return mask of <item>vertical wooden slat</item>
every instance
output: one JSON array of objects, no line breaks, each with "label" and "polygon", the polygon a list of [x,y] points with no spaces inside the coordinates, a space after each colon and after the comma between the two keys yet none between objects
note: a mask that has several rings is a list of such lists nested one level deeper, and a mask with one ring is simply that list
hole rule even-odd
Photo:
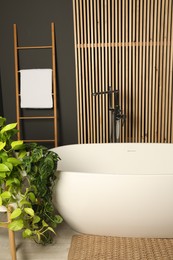
[{"label": "vertical wooden slat", "polygon": [[93,88],[92,84],[91,73],[92,69],[91,68],[92,64],[91,57],[91,49],[89,46],[87,49],[87,44],[90,44],[91,42],[90,36],[92,28],[91,30],[90,25],[90,15],[91,9],[89,3],[89,1],[87,1],[84,11],[84,13],[86,9],[86,16],[85,14],[86,24],[86,48],[86,53],[85,60],[87,60],[85,63],[87,67],[86,70],[86,74],[89,74],[84,77],[88,79],[88,87],[86,93],[86,94],[88,97],[88,116],[87,120],[88,132],[88,141],[89,143],[93,142],[93,105],[92,98]]},{"label": "vertical wooden slat", "polygon": [[168,142],[173,142],[173,91],[172,87],[173,81],[172,82],[173,68],[173,10],[173,5],[172,1],[170,1],[169,12],[169,18],[168,27],[169,25],[168,31],[168,35],[169,35],[168,39],[168,43],[170,43],[169,48],[168,56],[169,62],[168,79],[169,88],[168,101]]},{"label": "vertical wooden slat", "polygon": [[168,41],[168,34],[167,30],[168,26],[168,0],[165,0],[165,9],[164,26],[164,30],[163,37],[164,35],[163,42],[164,40],[163,51],[163,81],[162,86],[163,84],[162,102],[162,142],[167,142],[167,130],[166,119],[167,115],[166,104],[166,94],[167,90],[166,79],[167,64],[166,63],[166,55],[168,47],[167,45]]},{"label": "vertical wooden slat", "polygon": [[170,115],[169,108],[169,96],[171,96],[171,95],[169,87],[169,82],[170,64],[170,58],[171,52],[170,54],[171,47],[171,43],[170,45],[171,39],[171,15],[172,1],[168,1],[168,15],[167,38],[167,47],[166,64],[166,78],[165,83],[166,81],[166,87],[165,94],[166,98],[165,105],[166,105],[165,110],[165,138],[166,142],[170,142],[170,136],[169,119],[170,118],[169,115]]},{"label": "vertical wooden slat", "polygon": [[147,13],[146,34],[146,80],[145,95],[146,99],[145,97],[145,142],[148,142],[149,138],[148,120],[149,108],[149,36],[150,20],[150,15],[149,17],[150,11],[150,3],[148,3],[147,6]]},{"label": "vertical wooden slat", "polygon": [[[79,47],[78,49],[79,51],[78,50],[79,59],[78,57],[79,61],[79,73],[78,77],[79,75],[80,89],[80,115],[81,127],[80,132],[81,130],[81,143],[84,143],[84,135],[86,130],[85,129],[85,117],[83,117],[83,89],[82,85],[83,87],[82,66],[82,52],[83,52],[82,48]],[[78,23],[78,43],[81,44],[81,35],[80,28],[79,24],[81,23]],[[79,4],[78,6],[78,12],[79,10],[78,17],[78,21],[80,21],[80,15]],[[77,1],[78,3],[78,0]]]},{"label": "vertical wooden slat", "polygon": [[[152,92],[152,105],[151,110],[152,108],[151,123],[151,127],[152,131],[151,136],[151,142],[155,142],[155,123],[154,125],[155,119],[155,111],[156,93],[156,60],[156,45],[154,45],[153,48],[153,64],[152,68],[153,72],[152,85],[151,84]],[[153,12],[153,41],[156,42],[157,40],[156,36],[156,32],[157,10],[157,0],[154,1]]]},{"label": "vertical wooden slat", "polygon": [[[116,47],[117,51],[117,58],[118,60],[116,64],[117,64],[118,76],[118,82],[119,98],[119,104],[122,109],[122,61],[121,50],[121,46],[116,45],[118,46]],[[121,11],[121,0],[118,0],[117,11],[117,25],[118,23],[117,29],[116,27],[118,33],[117,34],[117,42],[121,42]],[[124,140],[122,129],[121,128],[120,135],[120,141],[123,142]]]},{"label": "vertical wooden slat", "polygon": [[[160,73],[159,68],[159,57],[161,45],[157,45],[157,49],[156,62],[156,90],[155,107],[155,142],[159,142],[158,134],[159,134],[158,130],[159,126],[158,117],[159,98],[159,77]],[[158,0],[157,7],[158,8],[157,11],[159,15],[157,15],[157,40],[159,43],[160,37],[160,20],[161,4],[161,0]]]},{"label": "vertical wooden slat", "polygon": [[[172,87],[173,81],[172,74],[173,76],[173,10],[172,13],[172,17],[171,28],[172,26],[171,35],[171,56],[170,63],[171,61],[170,70],[170,96],[171,94],[170,99],[170,104],[171,122],[170,126],[171,132],[171,143],[173,143],[173,130],[172,132],[173,126],[173,91]],[[173,8],[173,4],[172,2],[172,6],[171,11]]]},{"label": "vertical wooden slat", "polygon": [[[160,75],[159,84],[159,99],[158,116],[158,141],[161,142],[162,142],[161,134],[163,130],[162,117],[162,102],[163,84],[163,52],[163,45],[161,44],[160,48],[159,63],[159,77]],[[164,23],[164,11],[165,3],[163,0],[161,3],[161,24],[160,39],[161,43],[163,43],[163,30],[164,26],[163,21]]]},{"label": "vertical wooden slat", "polygon": [[[142,68],[143,66],[142,75],[142,142],[145,142],[145,96],[146,80],[146,70],[145,72],[146,61],[145,57],[146,53],[146,47],[144,44],[143,49],[143,61]],[[144,0],[143,15],[143,42],[147,41],[146,40],[146,0]]]},{"label": "vertical wooden slat", "polygon": [[82,62],[83,66],[83,98],[84,102],[83,105],[84,113],[86,117],[86,123],[85,127],[86,129],[84,139],[85,139],[85,143],[88,142],[90,143],[90,127],[89,114],[89,110],[88,93],[88,60],[86,44],[87,41],[86,36],[87,38],[86,25],[86,1],[82,1],[81,8],[82,8],[81,11],[82,15],[81,15],[83,22],[83,38],[82,36],[83,42],[83,58]]},{"label": "vertical wooden slat", "polygon": [[[128,117],[127,124],[126,122],[125,134],[125,138],[128,143],[129,141],[129,49],[128,45],[126,45],[125,52],[125,94],[126,92],[125,97],[124,112]],[[129,10],[128,1],[126,1],[125,4],[125,29],[126,27],[125,36],[126,37],[125,42],[127,44],[129,40],[128,34],[129,36],[129,24],[128,26],[129,18]]]},{"label": "vertical wooden slat", "polygon": [[95,63],[94,54],[95,56],[94,52],[96,52],[96,48],[94,51],[94,20],[93,22],[94,18],[93,4],[91,1],[90,10],[90,21],[91,39],[91,72],[92,73],[91,80],[91,86],[92,84],[91,95],[92,99],[91,100],[92,104],[92,108],[93,126],[93,133],[92,142],[95,143],[96,143],[96,104],[94,96],[92,95],[95,91],[95,86],[96,82],[95,79],[95,75],[97,72],[95,71],[94,64],[97,64]]},{"label": "vertical wooden slat", "polygon": [[[102,98],[99,94],[98,98],[99,108],[99,142],[102,143],[102,124],[103,126],[102,121]],[[100,12],[100,7],[101,9],[100,4],[98,0],[97,5],[97,23],[98,39],[98,44],[102,43],[101,42],[101,27],[102,29],[101,25]],[[98,50],[98,63],[99,73],[98,86],[98,90],[101,91],[101,82],[102,84],[101,78],[102,80],[101,73],[102,75],[101,66],[101,47],[99,47]]]},{"label": "vertical wooden slat", "polygon": [[[115,74],[115,79],[113,75],[112,76],[113,85],[113,89],[119,90],[120,93],[121,91],[121,85],[119,83],[119,55],[118,51],[120,48],[119,49],[117,45],[115,45],[115,50],[112,54],[113,56],[113,58],[115,54],[115,68],[114,65],[114,58],[112,60],[112,73]],[[118,1],[115,1],[115,20],[112,24],[112,34],[114,38],[111,40],[116,43],[118,42],[118,28],[119,30],[118,23]],[[121,130],[120,132],[120,142],[121,140]],[[120,101],[120,95],[119,97],[119,103]],[[113,14],[112,12],[112,16],[113,18]],[[114,27],[115,25],[115,29],[113,29]],[[112,7],[113,9],[113,6]]]},{"label": "vertical wooden slat", "polygon": [[166,83],[167,87],[166,104],[166,112],[167,110],[166,117],[166,122],[165,122],[167,129],[166,127],[167,142],[170,143],[171,141],[171,135],[173,131],[170,126],[170,122],[171,108],[170,104],[173,103],[173,97],[171,100],[172,94],[172,83],[169,82],[169,76],[171,73],[171,62],[173,62],[171,56],[171,34],[172,36],[171,27],[173,31],[173,21],[171,15],[173,16],[173,10],[172,1],[169,1],[168,10],[168,35],[167,39],[168,43],[167,52],[167,68]]},{"label": "vertical wooden slat", "polygon": [[[136,46],[136,57],[135,64],[136,68],[135,73],[135,80],[136,84],[135,89],[135,98],[133,102],[135,102],[136,105],[135,110],[135,124],[135,134],[134,138],[135,142],[138,142],[139,138],[138,133],[139,117],[139,101],[138,99],[139,85],[138,79],[139,75],[139,63],[138,58],[139,54],[139,48],[140,47]],[[136,27],[135,32],[136,30],[136,42],[140,41],[139,40],[139,0],[138,0],[136,4]]]},{"label": "vertical wooden slat", "polygon": [[87,47],[87,43],[90,44],[91,44],[90,33],[91,33],[90,22],[90,13],[91,9],[90,8],[89,1],[87,1],[86,6],[86,15],[87,23],[86,21],[87,31],[87,40],[86,45],[88,61],[87,63],[88,69],[88,94],[89,112],[89,116],[87,121],[90,121],[88,122],[87,123],[89,127],[90,137],[91,138],[87,141],[90,143],[94,142],[93,141],[93,116],[92,109],[93,105],[92,100],[92,95],[93,89],[92,91],[91,76],[91,64],[92,66],[91,57],[91,48],[89,47]]},{"label": "vertical wooden slat", "polygon": [[[102,45],[101,52],[101,85],[101,91],[104,91],[105,89],[105,56],[104,45],[103,45],[105,38],[105,17],[104,13],[105,7],[105,0],[101,0],[101,41]],[[101,142],[104,142],[105,136],[105,117],[105,96],[103,95],[101,95],[101,100],[102,105],[101,110],[102,117],[101,115],[102,121],[101,119],[102,128],[101,137]]]},{"label": "vertical wooden slat", "polygon": [[[111,60],[109,60],[109,86],[111,86],[113,90],[118,87],[117,85],[118,80],[117,71],[117,48],[112,45],[111,52]],[[114,43],[115,41],[115,30],[117,35],[117,7],[115,11],[115,1],[112,1],[111,10],[112,11],[110,15],[110,17],[115,17],[115,19],[112,19],[111,28],[111,40],[109,37],[109,44],[110,42]],[[110,119],[109,126],[109,142],[111,139],[111,121]],[[111,118],[111,112],[109,112],[109,118]],[[115,47],[116,49],[116,61],[115,58]],[[116,4],[117,6],[117,2],[116,0]],[[116,30],[115,28],[116,25]],[[115,70],[116,68],[116,72]],[[115,81],[116,79],[116,83]],[[109,20],[110,22],[110,19]]]},{"label": "vertical wooden slat", "polygon": [[[82,108],[83,114],[82,112],[83,122],[83,127],[84,131],[83,132],[83,142],[86,143],[87,141],[87,134],[86,129],[87,125],[86,120],[86,102],[85,83],[85,76],[84,78],[85,73],[84,62],[85,64],[84,52],[84,48],[81,48],[81,56],[82,74]],[[80,0],[79,6],[80,14],[80,25],[81,23],[80,30],[80,41],[83,46],[84,43],[84,30],[83,25],[84,27],[83,20],[83,2],[84,1]]]},{"label": "vertical wooden slat", "polygon": [[[97,47],[95,47],[95,78],[95,92],[98,92],[99,90],[99,86],[98,88],[99,82],[99,74],[98,51],[99,48]],[[97,7],[96,0],[94,0],[94,33],[95,31],[94,37],[95,45],[98,41],[98,30],[97,23],[99,23],[97,15]],[[96,123],[96,142],[99,143],[99,112],[99,99],[97,95],[96,98],[94,97],[96,100]]]},{"label": "vertical wooden slat", "polygon": [[112,59],[111,50],[111,35],[112,37],[111,30],[111,1],[109,0],[108,1],[107,9],[108,9],[107,13],[107,17],[108,31],[108,87],[112,85],[111,78],[111,57]]},{"label": "vertical wooden slat", "polygon": [[[104,38],[105,48],[103,48],[105,53],[104,63],[104,67],[105,78],[103,88],[104,90],[108,90],[108,82],[109,84],[108,78],[109,80],[108,75],[109,64],[108,57],[108,35],[109,31],[108,26],[108,4],[109,0],[104,0],[104,4],[105,8],[104,13],[104,17],[105,23],[104,27],[105,29],[104,33],[105,37]],[[105,111],[105,120],[104,118],[105,124],[105,129],[104,138],[104,142],[108,142],[108,97],[106,94],[104,97],[105,105],[104,103],[105,107],[103,108]]]},{"label": "vertical wooden slat", "polygon": [[[142,120],[141,122],[142,112],[142,66],[143,62],[142,55],[142,43],[141,45],[140,43],[139,50],[139,110],[138,127],[138,142],[141,142],[142,140],[142,130],[141,126]],[[143,1],[140,1],[140,9],[139,27],[139,42],[141,43],[142,41],[142,35],[143,15]]]},{"label": "vertical wooden slat", "polygon": [[[112,43],[111,54],[111,60],[109,62],[109,86],[111,86],[113,90],[118,86],[115,83],[115,79],[117,75],[116,74],[115,69],[116,65],[115,56],[115,48],[117,48],[113,46],[113,44]],[[117,26],[117,13],[115,11],[115,1],[112,1],[112,4],[110,8],[111,8],[111,12],[110,16],[113,17],[114,17],[114,20],[113,18],[111,22],[109,18],[109,20],[111,24],[111,26],[110,24],[112,30],[111,31],[111,41],[109,37],[110,44],[111,42],[114,43],[115,41],[115,23]],[[117,1],[116,2],[117,4]]]},{"label": "vertical wooden slat", "polygon": [[[129,142],[132,142],[132,83],[133,85],[132,80],[132,46],[129,46],[129,80],[128,87],[129,85],[128,94],[128,99],[129,97],[128,104],[128,111],[126,113],[126,118],[128,118],[128,138]],[[132,42],[132,8],[133,4],[132,1],[129,1],[129,21],[128,19],[129,25],[129,42]]]},{"label": "vertical wooden slat", "polygon": [[[107,90],[110,85],[114,90],[114,86],[112,84],[111,69],[112,59],[112,52],[114,47],[112,46],[111,45],[111,39],[112,41],[111,36],[112,36],[111,25],[111,2],[112,1],[108,0],[108,19],[107,17],[108,23],[108,77]],[[109,141],[110,134],[109,132],[110,126],[109,113],[109,109],[108,111],[109,106],[108,95],[107,98],[107,106],[106,104],[107,108],[107,114],[108,118],[107,123],[107,135],[106,140],[108,144]]]},{"label": "vertical wooden slat", "polygon": [[[119,49],[121,58],[121,68],[120,72],[121,74],[119,75],[121,84],[120,83],[121,92],[121,96],[120,94],[121,100],[121,108],[124,112],[124,107],[125,101],[124,103],[125,93],[125,68],[124,64],[125,58],[125,41],[124,37],[125,29],[125,23],[124,25],[125,19],[125,15],[124,4],[125,6],[124,0],[123,0],[118,3],[120,3],[119,12],[119,35],[121,38],[121,44],[122,42],[121,48],[121,52],[119,47]],[[123,128],[121,129],[122,135],[122,142],[126,141],[125,134],[125,129]],[[121,6],[121,10],[120,8]]]},{"label": "vertical wooden slat", "polygon": [[[114,81],[116,83],[114,88],[113,89],[119,90],[120,87],[119,82],[119,68],[118,51],[118,47],[119,46],[115,45],[115,66],[116,66],[114,70],[114,63],[112,59],[112,73],[114,74],[115,72],[115,80],[113,75],[112,76],[112,80],[114,85]],[[118,23],[118,1],[115,1],[115,23],[114,21],[115,27],[115,32],[113,32],[113,35],[115,35],[115,39],[113,42],[118,42],[118,28],[119,30]],[[113,26],[112,27],[113,29]]]},{"label": "vertical wooden slat", "polygon": [[164,91],[163,80],[163,57],[164,51],[163,47],[164,35],[164,15],[165,1],[162,1],[161,6],[161,27],[160,42],[162,43],[160,49],[160,55],[159,59],[160,69],[159,74],[160,72],[159,89],[159,109],[158,130],[158,134],[159,142],[163,142],[162,137],[163,127],[164,127],[162,119],[162,112],[163,100],[163,96],[162,96]]},{"label": "vertical wooden slat", "polygon": [[[135,68],[136,53],[135,55],[136,49],[134,44],[133,47],[132,54],[133,52],[132,59],[132,80],[133,84],[132,91],[132,142],[135,142],[135,127],[136,111],[136,107],[135,103],[136,97],[135,98],[136,84],[136,79],[135,74],[136,66]],[[135,36],[136,30],[136,8],[135,1],[133,1],[133,12],[132,16],[133,18],[132,37],[132,41],[135,42],[136,40]]]},{"label": "vertical wooden slat", "polygon": [[151,1],[149,20],[150,21],[149,32],[149,45],[150,43],[149,50],[149,72],[148,89],[148,142],[151,142],[152,140],[151,124],[152,106],[152,89],[153,71],[153,48],[152,44],[153,40],[153,1]]},{"label": "vertical wooden slat", "polygon": [[167,71],[166,65],[166,61],[167,43],[167,33],[168,23],[167,25],[168,19],[168,0],[165,0],[165,5],[164,20],[163,37],[163,79],[162,84],[163,88],[162,95],[162,109],[161,113],[162,117],[162,127],[161,140],[162,144],[164,142],[166,142],[167,136],[165,132],[166,128],[165,121],[167,120],[165,119],[166,113],[166,102],[165,104],[166,92],[167,87],[166,84],[166,69]]},{"label": "vertical wooden slat", "polygon": [[87,44],[87,33],[86,8],[86,1],[83,1],[83,4],[81,4],[82,8],[81,10],[83,15],[81,16],[83,20],[83,58],[83,94],[84,102],[86,103],[83,103],[84,111],[86,118],[86,134],[84,138],[85,140],[85,144],[86,142],[90,143],[90,123],[91,121],[89,119],[90,114],[89,107],[89,100],[88,96],[89,91],[88,78],[88,56],[86,44]]}]

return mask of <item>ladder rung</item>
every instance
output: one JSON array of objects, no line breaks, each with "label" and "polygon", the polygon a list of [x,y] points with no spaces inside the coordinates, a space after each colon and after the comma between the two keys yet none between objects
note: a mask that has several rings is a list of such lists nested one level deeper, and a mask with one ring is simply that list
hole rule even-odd
[{"label": "ladder rung", "polygon": [[52,45],[49,45],[45,46],[18,46],[17,49],[19,50],[22,49],[20,50],[25,49],[48,49],[52,48]]},{"label": "ladder rung", "polygon": [[[20,92],[18,95],[21,96]],[[52,97],[54,94],[55,93],[52,93]],[[20,72],[19,70],[18,72]]]},{"label": "ladder rung", "polygon": [[20,117],[18,118],[22,120],[27,119],[53,119],[56,117],[52,116],[26,116],[22,117]]},{"label": "ladder rung", "polygon": [[55,142],[55,140],[49,139],[44,140],[43,138],[43,140],[39,139],[39,140],[34,139],[32,140],[26,139],[22,139],[22,141],[27,142]]}]

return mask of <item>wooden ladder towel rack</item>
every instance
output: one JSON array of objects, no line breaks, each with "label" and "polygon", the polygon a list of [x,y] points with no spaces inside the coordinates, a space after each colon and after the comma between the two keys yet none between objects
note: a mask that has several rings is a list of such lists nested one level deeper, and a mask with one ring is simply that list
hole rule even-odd
[{"label": "wooden ladder towel rack", "polygon": [[[19,131],[17,137],[19,141],[21,138],[21,131],[22,121],[27,120],[41,120],[41,119],[45,120],[50,119],[48,120],[53,120],[54,130],[54,138],[52,139],[40,140],[31,140],[25,139],[24,142],[39,142],[46,143],[44,142],[50,143],[54,143],[55,148],[58,144],[57,123],[57,113],[56,92],[56,71],[55,50],[55,30],[54,23],[51,23],[51,45],[41,46],[18,46],[17,37],[17,28],[16,24],[13,25],[14,33],[14,50],[15,70],[15,75],[16,95],[16,108],[17,124],[17,128]],[[20,93],[19,72],[19,64],[18,60],[19,54],[19,50],[30,50],[32,49],[51,49],[52,57],[52,87],[53,107],[53,115],[51,116],[22,116],[21,113],[22,109],[20,106]]]}]

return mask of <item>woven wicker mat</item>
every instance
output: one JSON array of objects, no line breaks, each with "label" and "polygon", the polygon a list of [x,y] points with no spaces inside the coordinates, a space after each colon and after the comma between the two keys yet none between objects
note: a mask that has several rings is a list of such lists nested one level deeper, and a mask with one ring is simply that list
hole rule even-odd
[{"label": "woven wicker mat", "polygon": [[164,239],[142,238],[133,238],[111,237],[102,236],[84,235],[73,235],[72,240],[68,256],[68,260],[140,260],[169,260],[173,260],[173,239]]}]

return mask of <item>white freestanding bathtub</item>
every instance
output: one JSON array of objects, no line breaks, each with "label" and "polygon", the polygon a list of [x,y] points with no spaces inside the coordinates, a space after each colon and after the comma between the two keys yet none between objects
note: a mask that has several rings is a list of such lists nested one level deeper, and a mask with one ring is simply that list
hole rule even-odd
[{"label": "white freestanding bathtub", "polygon": [[75,230],[82,233],[89,234],[112,236],[143,237],[173,238],[173,144],[148,144],[113,143],[109,144],[93,144],[71,145],[63,146],[51,149],[61,157],[58,167],[58,180],[55,186],[55,192],[54,196],[55,206],[66,222]]}]

